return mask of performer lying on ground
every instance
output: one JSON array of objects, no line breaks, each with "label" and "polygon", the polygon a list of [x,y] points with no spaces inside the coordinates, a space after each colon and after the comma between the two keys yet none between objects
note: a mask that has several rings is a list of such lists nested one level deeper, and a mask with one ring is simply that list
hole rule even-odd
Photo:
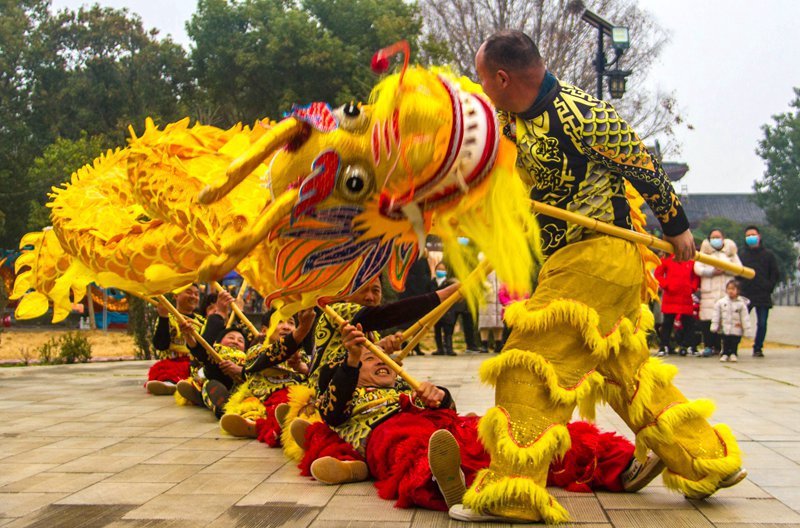
[{"label": "performer lying on ground", "polygon": [[[314,322],[316,315],[312,308],[301,312],[289,319],[279,323],[267,342],[249,348],[245,366],[233,364],[222,364],[223,370],[244,381],[234,390],[224,408],[225,412],[220,421],[221,428],[233,436],[257,437],[272,447],[280,445],[280,423],[275,417],[275,407],[288,401],[288,387],[305,382],[309,368],[301,347]],[[274,311],[270,310],[264,317],[267,327]]]},{"label": "performer lying on ground", "polygon": [[[297,421],[292,424],[293,434],[301,434],[306,453],[303,463],[315,458],[310,464],[311,474],[321,482],[335,484],[365,479],[372,473],[381,498],[397,500],[397,507],[418,506],[442,511],[460,502],[466,490],[465,483],[472,483],[477,471],[489,466],[489,456],[478,439],[478,416],[459,416],[448,390],[423,381],[419,391],[397,388],[397,375],[364,346],[364,332],[347,323],[343,329],[343,343],[347,350],[347,358],[338,365],[325,365],[319,380],[331,379],[317,401],[325,424],[307,424]],[[624,438],[611,433],[600,433],[592,424],[577,422],[569,425],[573,444],[563,458],[556,461],[550,469],[549,483],[574,491],[608,490],[634,492],[644,487],[661,472],[663,466],[657,456],[651,454],[643,465],[633,457],[634,446]]]},{"label": "performer lying on ground", "polygon": [[[148,392],[155,395],[172,395],[176,389],[176,385],[179,381],[190,377],[190,364],[191,360],[184,336],[180,330],[177,320],[165,308],[157,306],[158,318],[152,341],[160,360],[153,364],[148,372],[148,381],[145,385]],[[199,289],[196,284],[192,284],[175,296],[175,304],[178,311],[186,318],[197,322],[196,329],[201,332],[206,320],[203,316],[195,312],[199,299]]]}]

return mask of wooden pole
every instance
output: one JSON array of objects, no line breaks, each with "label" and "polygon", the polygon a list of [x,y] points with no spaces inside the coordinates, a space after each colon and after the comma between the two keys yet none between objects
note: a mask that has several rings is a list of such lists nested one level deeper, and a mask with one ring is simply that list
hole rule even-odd
[{"label": "wooden pole", "polygon": [[[419,382],[409,374],[387,354],[368,339],[366,342],[366,347],[399,376],[403,378],[414,390],[418,390],[420,386]],[[325,313],[337,326],[341,327],[346,321],[328,305],[319,305]]]},{"label": "wooden pole", "polygon": [[[259,331],[255,327],[249,320],[241,310],[235,302],[231,303],[231,307],[234,313],[246,327],[250,331],[253,336],[259,336]],[[218,292],[225,291],[221,284],[217,281],[213,281],[212,284]]]},{"label": "wooden pole", "polygon": [[[236,298],[235,302],[238,307],[238,303],[243,300],[245,291],[247,287],[247,282],[243,279],[241,286]],[[226,324],[227,328],[231,326],[236,316],[236,312],[232,309]]]},{"label": "wooden pole", "polygon": [[[206,351],[213,360],[217,363],[221,363],[222,359],[213,347],[199,334],[195,328],[192,328],[191,334],[194,338]],[[156,296],[156,298],[161,306],[168,310],[171,315],[181,324],[185,321],[184,316],[162,295]]]},{"label": "wooden pole", "polygon": [[[649,234],[641,233],[602,222],[588,217],[539,202],[532,201],[534,211],[545,215],[579,225],[592,230],[658,249],[671,254],[675,251],[672,245],[666,241]],[[755,271],[751,268],[714,258],[696,251],[694,259],[708,265],[751,280],[755,275]],[[598,262],[598,266],[603,264]]]}]

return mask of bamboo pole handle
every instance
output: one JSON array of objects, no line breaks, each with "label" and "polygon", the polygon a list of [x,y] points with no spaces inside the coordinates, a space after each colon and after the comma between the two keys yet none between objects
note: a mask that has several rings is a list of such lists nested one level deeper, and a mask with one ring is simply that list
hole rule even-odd
[{"label": "bamboo pole handle", "polygon": [[[199,334],[195,328],[192,329],[191,333],[194,338],[206,351],[213,360],[217,363],[221,363],[222,359],[213,347]],[[160,305],[168,310],[171,315],[181,324],[185,321],[184,317],[162,294],[156,297]]]},{"label": "bamboo pole handle", "polygon": [[[602,222],[585,216],[532,200],[533,210],[538,213],[579,225],[592,230],[658,249],[671,254],[675,251],[672,245],[666,241],[649,234],[641,233]],[[755,271],[751,268],[721,260],[696,251],[694,259],[708,265],[751,280],[755,275]]]},{"label": "bamboo pole handle", "polygon": [[[235,302],[238,307],[238,303],[243,299],[245,291],[247,287],[247,281],[243,280],[236,298]],[[236,311],[232,310],[227,321],[226,326],[227,327],[231,326],[236,316]]]},{"label": "bamboo pole handle", "polygon": [[[397,363],[387,354],[368,339],[365,346],[399,376],[403,378],[415,391],[419,389],[420,383],[410,375]],[[346,321],[328,305],[320,305],[321,308],[330,319],[335,322],[337,326],[341,327]]]},{"label": "bamboo pole handle", "polygon": [[[252,336],[259,336],[259,331],[255,327],[249,320],[234,301],[231,306],[233,312],[246,327],[250,331]],[[225,291],[221,284],[217,281],[213,281],[212,284],[217,291],[221,292]]]},{"label": "bamboo pole handle", "polygon": [[[161,306],[161,303],[151,297],[149,297],[135,293],[129,292],[125,292],[129,295],[135,296],[140,299],[154,307],[158,307]],[[198,321],[194,319],[188,319],[193,325],[199,328],[203,325]]]}]

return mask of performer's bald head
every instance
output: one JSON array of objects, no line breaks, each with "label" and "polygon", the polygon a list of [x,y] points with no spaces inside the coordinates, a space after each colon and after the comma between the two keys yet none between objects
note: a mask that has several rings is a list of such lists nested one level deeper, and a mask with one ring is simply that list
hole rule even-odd
[{"label": "performer's bald head", "polygon": [[521,112],[527,109],[535,99],[545,73],[545,65],[538,48],[531,38],[522,32],[515,30],[503,30],[492,35],[484,41],[476,55],[476,69],[483,89],[498,109],[514,112]]}]

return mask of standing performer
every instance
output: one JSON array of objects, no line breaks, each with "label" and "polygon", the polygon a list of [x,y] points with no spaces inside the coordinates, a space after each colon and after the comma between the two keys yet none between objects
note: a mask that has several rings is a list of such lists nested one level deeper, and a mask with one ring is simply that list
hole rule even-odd
[{"label": "standing performer", "polygon": [[[511,520],[565,522],[570,516],[545,489],[549,463],[569,449],[567,425],[576,404],[590,417],[600,393],[636,434],[636,454],[641,460],[649,447],[665,462],[664,484],[692,498],[704,498],[745,477],[737,444],[728,426],[707,423],[713,408],[711,401],[688,401],[671,383],[677,369],[650,356],[645,337],[654,320],[642,303],[644,275],[643,256],[637,245],[539,214],[542,248],[546,257],[533,298],[510,306],[505,317],[512,331],[502,353],[481,366],[482,379],[496,386],[496,407],[490,409],[480,423],[481,438],[492,459],[489,468],[479,473],[461,505],[451,508],[451,517],[468,520]],[[498,108],[501,130],[517,144],[518,163],[535,200],[631,229],[630,207],[625,194],[625,179],[635,187],[653,209],[679,262],[693,258],[695,247],[686,216],[658,162],[611,105],[555,78],[547,69],[534,42],[520,31],[503,31],[488,38],[477,52],[476,67],[484,90]]]}]

